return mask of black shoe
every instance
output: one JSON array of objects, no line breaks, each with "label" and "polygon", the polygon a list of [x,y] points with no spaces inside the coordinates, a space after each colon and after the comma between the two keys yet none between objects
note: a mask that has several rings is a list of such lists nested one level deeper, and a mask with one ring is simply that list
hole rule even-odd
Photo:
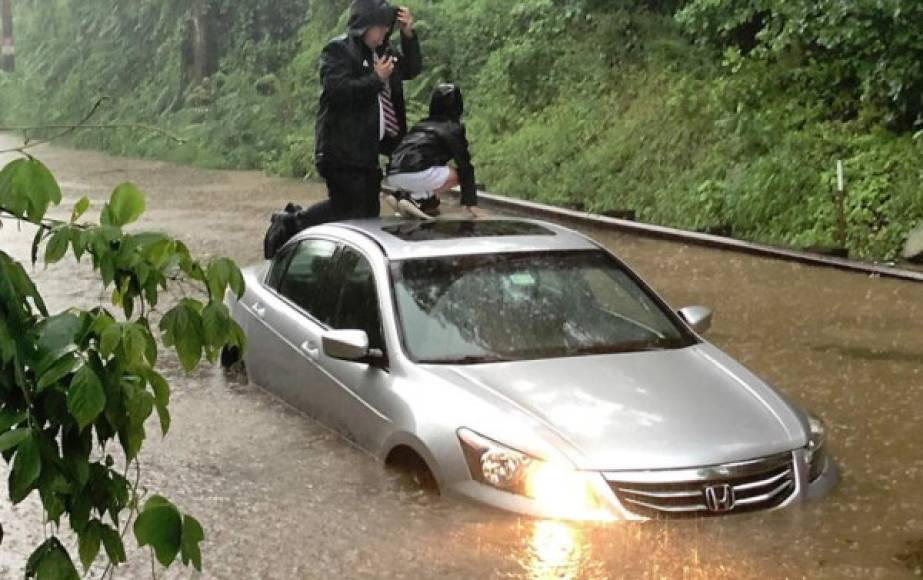
[{"label": "black shoe", "polygon": [[401,215],[406,218],[412,219],[429,220],[434,219],[430,215],[422,210],[419,203],[408,197],[409,198],[400,199],[398,203],[398,210]]},{"label": "black shoe", "polygon": [[438,196],[435,195],[415,203],[423,212],[432,217],[438,216],[441,212],[439,208],[441,204],[441,201]]}]

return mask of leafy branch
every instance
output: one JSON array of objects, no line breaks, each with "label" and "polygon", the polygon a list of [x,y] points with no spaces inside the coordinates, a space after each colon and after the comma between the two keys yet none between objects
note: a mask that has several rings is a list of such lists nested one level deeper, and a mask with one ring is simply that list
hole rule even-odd
[{"label": "leafy branch", "polygon": [[[25,578],[78,578],[75,564],[56,534],[64,517],[77,537],[79,561],[87,572],[103,550],[108,560],[104,575],[126,560],[123,539],[130,521],[138,545],[149,546],[160,565],[168,566],[177,558],[201,570],[200,544],[205,535],[199,523],[160,495],[153,495],[140,507],[138,458],[147,436],[144,423],[156,412],[163,437],[170,431],[170,385],[156,369],[159,350],[150,314],[171,284],[185,278],[199,285],[205,299],[184,298],[164,313],[157,326],[164,345],[173,349],[188,372],[205,359],[214,362],[223,347],[243,348],[244,336],[221,300],[228,291],[240,296],[244,290],[242,274],[232,261],[222,257],[203,264],[193,258],[184,243],[157,232],[126,233],[123,228],[139,220],[145,209],[144,195],[129,183],[118,184],[101,210],[98,223],[78,223],[91,205],[86,197],[77,202],[68,221],[46,218],[48,209],[61,203],[61,190],[48,169],[32,156],[10,162],[0,173],[0,214],[33,224],[37,229],[32,248],[32,264],[36,264],[42,246],[44,264],[56,264],[70,252],[79,263],[86,255],[111,296],[113,311],[101,306],[88,311],[72,308],[52,315],[22,264],[0,250],[0,455],[10,465],[9,500],[16,505],[37,491],[46,522],[55,532],[33,551],[26,566]],[[108,443],[117,441],[126,464],[123,473],[112,468],[116,460],[107,450]],[[126,479],[132,466],[137,473],[133,484]]]}]

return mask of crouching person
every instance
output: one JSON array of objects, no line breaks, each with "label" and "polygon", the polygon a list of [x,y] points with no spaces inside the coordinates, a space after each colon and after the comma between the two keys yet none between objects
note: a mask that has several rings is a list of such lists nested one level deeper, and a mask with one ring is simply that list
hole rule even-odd
[{"label": "crouching person", "polygon": [[388,175],[385,184],[398,191],[396,195],[385,196],[386,203],[395,211],[406,217],[430,219],[439,213],[440,200],[438,194],[457,186],[461,188],[461,204],[468,217],[481,217],[484,213],[478,207],[474,168],[472,164],[465,128],[461,121],[464,110],[462,94],[459,88],[452,84],[443,84],[436,87],[431,98],[429,117],[413,127],[392,155],[387,170]]}]

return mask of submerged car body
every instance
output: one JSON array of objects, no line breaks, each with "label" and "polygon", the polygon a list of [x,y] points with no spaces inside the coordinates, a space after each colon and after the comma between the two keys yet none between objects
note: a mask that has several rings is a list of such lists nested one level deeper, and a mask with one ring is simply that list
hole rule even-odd
[{"label": "submerged car body", "polygon": [[698,334],[708,328],[711,312],[700,306],[674,312],[625,265],[588,238],[565,228],[539,221],[502,219],[469,221],[445,219],[428,222],[365,220],[324,225],[301,232],[270,261],[244,270],[248,290],[240,300],[228,297],[229,308],[249,339],[244,359],[249,378],[383,459],[410,454],[426,464],[441,490],[519,513],[578,519],[624,519],[716,515],[785,507],[822,494],[837,481],[836,467],[824,451],[823,426]]}]

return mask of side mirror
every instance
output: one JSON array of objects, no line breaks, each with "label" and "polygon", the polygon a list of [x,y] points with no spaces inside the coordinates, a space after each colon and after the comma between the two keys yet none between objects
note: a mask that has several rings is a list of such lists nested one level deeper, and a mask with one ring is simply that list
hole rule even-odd
[{"label": "side mirror", "polygon": [[679,310],[678,313],[691,328],[697,333],[702,334],[708,331],[711,328],[713,312],[710,308],[703,306],[689,306]]},{"label": "side mirror", "polygon": [[324,353],[328,356],[335,359],[341,360],[358,362],[366,359],[370,356],[369,341],[367,332],[359,330],[333,330],[322,335],[322,345]]},{"label": "side mirror", "polygon": [[361,330],[333,330],[322,335],[322,347],[325,354],[331,358],[353,362],[363,362],[371,364],[376,364],[387,360],[383,350],[369,347],[369,341],[367,333]]}]

